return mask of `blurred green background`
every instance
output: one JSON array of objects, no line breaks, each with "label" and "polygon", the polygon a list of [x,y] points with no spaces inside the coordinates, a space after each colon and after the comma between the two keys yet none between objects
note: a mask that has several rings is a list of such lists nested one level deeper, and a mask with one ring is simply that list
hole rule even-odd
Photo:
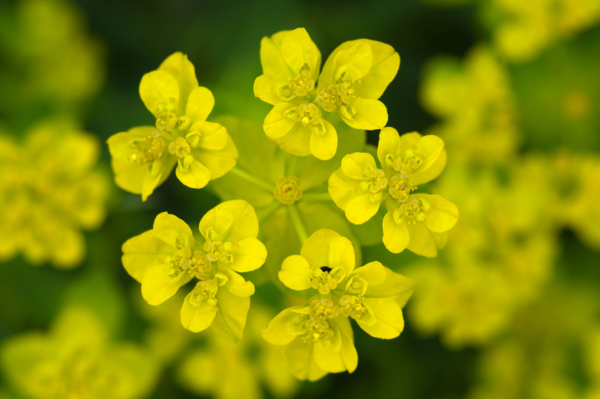
[{"label": "blurred green background", "polygon": [[[153,122],[138,95],[139,80],[176,50],[185,53],[196,67],[197,80],[212,91],[217,103],[211,116],[232,115],[261,123],[271,107],[253,96],[253,81],[262,73],[259,55],[261,37],[304,26],[325,57],[344,41],[365,37],[391,44],[401,56],[400,72],[381,98],[389,110],[389,125],[401,132],[438,133],[447,143],[449,159],[446,171],[433,187],[458,205],[462,217],[445,250],[433,262],[407,252],[394,256],[381,245],[363,247],[363,264],[374,259],[418,281],[414,295],[407,307],[405,332],[392,341],[377,340],[355,327],[359,366],[355,373],[330,375],[315,383],[303,383],[279,394],[275,389],[260,389],[264,397],[339,398],[569,398],[600,398],[600,320],[598,311],[600,286],[600,111],[600,12],[597,0],[562,1],[536,0],[527,6],[515,1],[322,0],[316,1],[75,0],[63,2],[23,0],[0,2],[0,131],[18,141],[40,120],[71,119],[101,142],[100,168],[111,182],[103,225],[84,234],[88,250],[80,267],[70,270],[33,266],[21,254],[0,264],[0,342],[33,330],[46,331],[64,308],[75,304],[91,308],[114,341],[136,342],[143,348],[151,346],[147,331],[163,330],[164,345],[173,344],[174,350],[163,356],[144,382],[147,391],[137,395],[150,398],[186,398],[199,397],[181,375],[187,356],[211,344],[158,317],[149,316],[137,284],[120,265],[121,245],[129,238],[151,228],[155,215],[167,210],[193,225],[220,200],[209,190],[189,190],[171,177],[145,202],[113,185],[106,139],[113,134]],[[516,56],[498,42],[499,31],[521,20],[514,42],[520,45],[535,36],[538,43]],[[0,382],[0,398],[44,398],[20,389],[6,363]],[[274,287],[258,287],[255,300],[275,313],[284,308]],[[487,48],[493,61],[471,61],[474,48]],[[255,347],[241,351],[256,370]],[[505,277],[509,267],[515,267],[520,280]],[[379,132],[368,132],[368,142],[376,146]],[[496,121],[507,113],[509,128]],[[510,131],[510,143],[504,146],[503,131]],[[34,3],[59,4],[57,10]],[[490,94],[497,85],[503,93]]]}]

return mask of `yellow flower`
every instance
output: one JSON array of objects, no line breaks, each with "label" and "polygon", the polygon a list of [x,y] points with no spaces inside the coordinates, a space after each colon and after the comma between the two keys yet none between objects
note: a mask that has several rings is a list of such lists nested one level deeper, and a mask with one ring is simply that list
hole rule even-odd
[{"label": "yellow flower", "polygon": [[390,252],[398,253],[407,248],[417,254],[430,257],[437,256],[437,250],[445,245],[446,237],[445,233],[455,225],[458,219],[458,208],[438,195],[412,193],[419,185],[430,181],[439,175],[444,167],[446,158],[443,149],[443,142],[436,136],[422,136],[417,133],[404,134],[401,138],[396,130],[388,127],[381,131],[377,155],[388,180],[388,197],[386,201],[387,212],[383,222],[383,242]]},{"label": "yellow flower", "polygon": [[387,124],[387,108],[378,100],[399,69],[400,57],[391,46],[379,42],[363,39],[347,42],[338,47],[327,60],[320,76],[321,53],[303,27],[292,31],[281,31],[270,38],[264,37],[261,43],[261,61],[264,73],[255,80],[254,89],[255,96],[274,106],[271,112],[266,116],[263,127],[267,136],[278,144],[283,150],[298,156],[312,155],[322,160],[331,159],[337,151],[338,139],[336,130],[323,113],[338,113],[349,126],[356,129],[381,129]]},{"label": "yellow flower", "polygon": [[336,204],[344,210],[349,221],[355,224],[363,224],[374,216],[379,209],[381,203],[385,200],[388,211],[383,221],[383,242],[390,252],[398,253],[407,248],[418,254],[426,256],[436,256],[437,250],[445,244],[444,233],[453,227],[458,217],[458,211],[454,205],[435,195],[413,193],[419,185],[429,182],[439,175],[445,166],[446,158],[442,140],[435,136],[422,136],[417,133],[410,133],[400,137],[395,129],[388,127],[381,131],[377,155],[382,168],[378,168],[372,155],[365,153],[352,153],[343,158],[341,168],[334,172],[329,179],[329,193]]},{"label": "yellow flower", "polygon": [[3,343],[1,355],[2,366],[9,382],[20,394],[33,399],[65,398],[102,399],[110,398],[133,399],[148,396],[158,379],[159,366],[155,358],[139,346],[132,343],[110,343],[107,329],[93,313],[83,308],[69,308],[61,314],[49,333],[28,333],[12,337]]},{"label": "yellow flower", "polygon": [[177,163],[176,175],[183,184],[192,188],[202,188],[211,180],[221,177],[235,165],[238,154],[234,144],[222,125],[205,121],[214,107],[214,97],[207,88],[198,86],[194,67],[182,53],[175,53],[166,59],[158,69],[144,75],[140,84],[140,95],[146,107],[156,117],[156,126],[134,127],[127,132],[114,135],[108,140],[116,183],[125,190],[142,195],[143,201],[166,179]]},{"label": "yellow flower", "polygon": [[181,311],[181,321],[183,326],[193,332],[199,332],[211,326],[216,333],[237,340],[241,339],[250,303],[250,297],[254,292],[254,285],[243,278],[238,272],[248,272],[259,268],[265,261],[267,252],[263,244],[256,238],[258,234],[258,221],[254,209],[242,199],[222,203],[207,213],[202,219],[199,227],[202,238],[196,241],[188,225],[180,219],[165,212],[156,217],[153,229],[131,239],[123,245],[123,264],[128,273],[142,284],[142,296],[150,305],[159,305],[175,294],[179,288],[194,278],[199,280],[192,291],[186,296]]},{"label": "yellow flower", "polygon": [[39,264],[50,262],[57,267],[68,268],[77,266],[85,255],[85,240],[81,231],[97,228],[105,218],[105,204],[109,191],[109,185],[107,177],[95,168],[99,155],[100,145],[94,136],[80,132],[73,125],[56,121],[39,123],[29,131],[24,144],[20,145],[5,136],[0,138],[0,205],[3,210],[3,216],[0,220],[0,259],[9,259],[21,251],[30,263]]},{"label": "yellow flower", "polygon": [[354,270],[355,258],[352,243],[332,230],[322,229],[310,236],[303,246],[300,255],[289,256],[283,263],[279,278],[289,288],[295,290],[317,290],[306,307],[296,307],[285,310],[272,320],[267,330],[263,330],[263,336],[267,341],[276,345],[285,345],[284,352],[288,366],[296,378],[315,380],[330,372],[355,371],[358,358],[354,347],[352,330],[348,319],[353,318],[365,332],[377,338],[390,339],[399,336],[404,327],[402,308],[412,293],[413,285],[410,280],[386,268],[378,262],[373,262]]}]

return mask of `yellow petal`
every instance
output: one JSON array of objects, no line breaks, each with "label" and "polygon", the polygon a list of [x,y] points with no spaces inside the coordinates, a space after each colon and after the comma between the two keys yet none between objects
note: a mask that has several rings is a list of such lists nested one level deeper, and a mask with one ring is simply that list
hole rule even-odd
[{"label": "yellow petal", "polygon": [[331,54],[334,58],[333,75],[332,80],[336,81],[344,74],[346,74],[348,78],[358,80],[362,78],[368,72],[371,67],[373,59],[373,54],[371,48],[367,43],[356,41],[350,48],[337,51],[335,55]]},{"label": "yellow petal", "polygon": [[392,213],[388,211],[383,220],[383,243],[390,252],[395,253],[399,253],[406,249],[409,243],[409,233],[406,222],[403,219],[398,225],[393,219]]},{"label": "yellow petal", "polygon": [[[250,307],[250,297],[240,297],[234,294],[228,289],[218,289],[217,296],[217,306],[219,310],[213,322],[212,327],[213,331],[217,334],[237,342],[242,338],[244,328],[246,324],[247,315]],[[231,281],[226,284],[229,285]]]},{"label": "yellow petal", "polygon": [[284,136],[274,140],[280,148],[284,151],[297,156],[306,156],[311,154],[310,144],[311,136],[311,132],[309,128],[297,122],[292,129]]},{"label": "yellow petal", "polygon": [[366,292],[365,297],[374,298],[392,298],[402,307],[404,306],[414,291],[414,281],[400,274],[394,272],[385,266],[386,278],[382,283],[375,285],[369,285]]},{"label": "yellow petal", "polygon": [[[342,259],[341,257],[340,251],[345,250],[351,251],[354,253],[351,242],[346,238],[341,236],[333,230],[321,229],[311,235],[304,244],[301,250],[301,254],[309,263],[318,267],[330,265],[330,252],[334,249],[337,259]],[[354,267],[354,261],[350,264],[344,264],[344,266],[350,268],[350,272]],[[337,240],[336,245],[333,249],[332,247],[332,243]]]},{"label": "yellow petal", "polygon": [[[279,88],[287,84],[289,82],[287,80],[283,80],[272,76],[265,75],[261,75],[255,79],[254,86],[254,95],[259,98],[263,101],[267,103],[272,105],[276,105],[280,103],[287,102],[283,99],[282,99],[278,92],[278,88]],[[289,70],[286,64],[285,70]]]},{"label": "yellow petal", "polygon": [[305,342],[301,339],[296,339],[284,347],[283,355],[290,371],[297,379],[302,380],[316,381],[326,375],[327,373],[316,364],[313,354],[313,347],[315,344],[311,341]]},{"label": "yellow petal", "polygon": [[292,109],[297,107],[297,105],[289,103],[281,103],[274,106],[265,119],[263,126],[265,133],[270,139],[278,139],[288,134],[295,126],[297,122],[286,117],[285,113]]},{"label": "yellow petal", "polygon": [[321,55],[317,47],[313,42],[307,32],[304,28],[299,28],[290,32],[285,36],[281,45],[281,53],[286,63],[295,74],[299,73],[304,64],[308,65],[313,73],[314,80],[318,76],[318,72],[320,68]]},{"label": "yellow petal", "polygon": [[348,276],[348,280],[349,280],[355,277],[360,277],[368,283],[368,287],[370,287],[382,284],[386,278],[386,274],[385,267],[379,262],[375,261],[367,264],[355,270]]},{"label": "yellow petal", "polygon": [[157,237],[151,229],[142,234],[129,239],[123,244],[122,249],[123,253],[122,262],[125,269],[131,276],[141,283],[146,272],[152,268],[159,264],[159,258],[165,258],[172,255],[177,250]]},{"label": "yellow petal", "polygon": [[[204,87],[196,87],[191,92],[186,106],[185,115],[190,118],[190,124],[205,121],[213,109],[215,102],[214,96],[210,90]],[[191,128],[190,131],[194,131]]]},{"label": "yellow petal", "polygon": [[293,255],[286,258],[283,263],[281,269],[278,274],[279,278],[284,285],[291,289],[300,291],[303,290],[310,289],[311,287],[309,279],[310,271],[309,264],[304,257],[297,255]]},{"label": "yellow petal", "polygon": [[226,146],[228,139],[228,135],[225,127],[218,123],[206,122],[196,122],[190,127],[190,132],[197,132],[200,134],[200,138],[198,142],[198,147],[210,150],[221,150]]},{"label": "yellow petal", "polygon": [[263,69],[264,76],[276,78],[285,82],[289,79],[294,78],[296,74],[288,65],[284,59],[280,48],[283,40],[291,31],[282,31],[272,36],[271,38],[265,37],[261,40],[260,56]]},{"label": "yellow petal", "polygon": [[367,153],[357,152],[350,154],[346,155],[342,160],[341,169],[345,175],[351,178],[358,180],[362,180],[366,168],[369,166],[375,169],[377,168],[373,156]]},{"label": "yellow petal", "polygon": [[221,241],[237,242],[247,237],[257,238],[259,226],[257,217],[253,207],[244,200],[232,200],[220,204],[211,210],[201,219],[199,228],[202,235],[206,238],[206,231],[210,228],[214,229],[221,237]]},{"label": "yellow petal", "polygon": [[195,69],[192,63],[188,60],[187,55],[177,52],[170,56],[160,65],[159,70],[167,72],[177,80],[180,92],[180,107],[178,111],[179,116],[183,114],[185,104],[193,90],[198,87],[198,82],[195,73]]},{"label": "yellow petal", "polygon": [[191,291],[186,297],[182,306],[180,316],[183,327],[193,332],[199,332],[204,330],[210,326],[215,318],[217,311],[215,307],[207,303],[207,301],[203,301],[200,306],[194,306],[190,301],[193,291]]},{"label": "yellow petal", "polygon": [[438,248],[432,232],[428,229],[424,223],[418,222],[419,223],[407,226],[410,238],[407,248],[408,249],[418,255],[429,257],[436,257]]},{"label": "yellow petal", "polygon": [[340,168],[331,175],[328,182],[328,191],[331,197],[338,207],[345,210],[349,202],[365,193],[357,188],[360,181],[348,177]]},{"label": "yellow petal", "polygon": [[142,196],[142,201],[146,201],[147,198],[152,194],[154,190],[159,184],[163,179],[166,173],[168,166],[164,159],[165,158],[161,158],[146,166],[147,170],[143,177],[142,188],[141,192]]},{"label": "yellow petal", "polygon": [[352,106],[356,113],[350,117],[341,112],[340,113],[341,118],[352,128],[362,130],[370,130],[383,129],[387,123],[388,119],[387,109],[383,103],[377,100],[357,98],[352,101]]},{"label": "yellow petal", "polygon": [[190,228],[185,222],[174,215],[168,214],[166,211],[156,216],[152,230],[156,237],[157,237],[172,247],[180,249],[184,246],[191,248],[194,246],[194,240],[192,232]]},{"label": "yellow petal", "polygon": [[447,154],[445,149],[442,150],[435,162],[425,170],[416,172],[411,175],[413,185],[420,185],[431,181],[438,177],[444,169],[446,165],[447,161]]},{"label": "yellow petal", "polygon": [[164,71],[157,70],[144,75],[141,81],[139,90],[141,98],[147,109],[154,115],[158,114],[158,104],[171,104],[175,110],[178,108],[180,94],[178,82],[172,75]]},{"label": "yellow petal", "polygon": [[200,147],[192,150],[193,157],[209,169],[211,173],[211,180],[213,180],[221,177],[231,170],[236,164],[238,157],[238,152],[230,136],[228,134],[225,146],[221,149],[217,150],[212,150]]},{"label": "yellow petal", "polygon": [[397,338],[404,329],[404,321],[402,311],[399,305],[393,299],[383,298],[365,298],[363,302],[369,311],[373,314],[376,321],[372,324],[363,323],[359,318],[357,322],[362,329],[370,335],[376,338],[387,339]]},{"label": "yellow petal", "polygon": [[227,276],[229,280],[224,286],[234,295],[243,298],[249,297],[255,293],[255,287],[250,281],[246,281],[243,277],[232,270],[225,269],[220,271]]},{"label": "yellow petal", "polygon": [[400,154],[401,140],[397,130],[391,127],[387,127],[382,129],[380,133],[378,146],[377,151],[377,155],[381,165],[384,169],[387,168],[386,159],[385,159],[388,154]]},{"label": "yellow petal", "polygon": [[239,248],[234,248],[232,251],[234,258],[233,262],[228,266],[233,270],[240,272],[247,272],[255,270],[261,267],[264,263],[267,257],[267,250],[263,243],[253,237],[248,237],[238,241]]},{"label": "yellow petal", "polygon": [[186,284],[191,280],[192,276],[187,273],[181,273],[178,277],[171,279],[168,275],[168,270],[170,266],[166,263],[162,263],[155,266],[147,271],[142,280],[142,297],[151,305],[159,305],[174,295],[180,287]]},{"label": "yellow petal", "polygon": [[426,219],[426,225],[432,232],[441,233],[452,229],[458,220],[459,212],[456,206],[438,195],[416,194],[412,197],[422,199],[428,202],[430,206],[429,210],[425,211]]},{"label": "yellow petal", "polygon": [[201,163],[194,159],[192,163],[187,170],[184,170],[179,163],[176,170],[176,175],[179,180],[186,186],[192,188],[199,189],[205,187],[211,179],[211,173],[209,169]]},{"label": "yellow petal", "polygon": [[338,139],[335,128],[327,121],[323,120],[325,126],[325,130],[324,134],[319,134],[312,132],[310,136],[310,151],[315,157],[321,160],[330,160],[335,154],[337,149]]},{"label": "yellow petal", "polygon": [[275,345],[286,345],[293,341],[298,335],[290,333],[288,326],[292,319],[298,315],[291,310],[299,307],[294,308],[286,309],[278,314],[277,316],[270,321],[268,328],[261,331],[263,338],[268,342]]},{"label": "yellow petal", "polygon": [[371,67],[366,75],[360,78],[362,83],[354,85],[358,97],[370,99],[379,99],[387,87],[395,77],[400,67],[400,56],[392,47],[384,43],[365,39],[361,39],[358,41],[366,43],[370,46],[373,55]]},{"label": "yellow petal", "polygon": [[346,216],[349,221],[354,224],[359,225],[364,223],[371,219],[375,215],[379,209],[381,201],[371,202],[371,192],[366,192],[362,195],[358,196],[347,204],[345,211]]}]

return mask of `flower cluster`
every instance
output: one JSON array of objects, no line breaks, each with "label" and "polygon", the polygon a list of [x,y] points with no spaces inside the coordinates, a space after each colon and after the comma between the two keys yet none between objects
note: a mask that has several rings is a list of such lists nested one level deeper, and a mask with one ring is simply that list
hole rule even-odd
[{"label": "flower cluster", "polygon": [[365,223],[377,213],[381,203],[385,201],[388,212],[383,221],[383,242],[390,252],[398,253],[407,248],[420,255],[431,257],[437,256],[437,250],[446,244],[446,232],[454,226],[458,218],[458,209],[440,196],[419,193],[415,193],[419,185],[429,182],[440,174],[446,164],[446,156],[442,140],[435,136],[422,136],[417,133],[406,134],[401,137],[395,129],[387,127],[381,131],[377,155],[382,168],[378,168],[372,155],[365,153],[354,153],[345,156],[340,169],[333,173],[329,180],[329,193],[337,205],[344,210],[349,221],[355,224]]},{"label": "flower cluster", "polygon": [[[287,309],[274,318],[262,335],[271,344],[283,345],[286,364],[296,378],[315,380],[331,372],[354,371],[358,361],[350,319],[354,319],[363,330],[375,337],[385,339],[398,338],[404,327],[402,308],[412,293],[412,281],[374,261],[354,270],[361,261],[360,244],[374,240],[354,225],[364,223],[376,213],[381,202],[386,201],[389,212],[385,218],[383,242],[393,253],[407,248],[422,255],[435,256],[459,216],[455,206],[437,196],[411,192],[440,174],[447,160],[440,138],[413,133],[400,137],[394,129],[386,128],[387,108],[378,100],[399,69],[399,55],[389,45],[364,39],[344,43],[329,57],[320,75],[320,53],[303,28],[283,32],[262,40],[261,53],[264,74],[255,80],[255,95],[274,106],[262,125],[232,117],[222,117],[211,123],[205,121],[215,102],[209,90],[198,86],[192,65],[182,53],[174,53],[158,69],[145,75],[140,86],[141,99],[156,118],[156,126],[140,127],[110,137],[109,142],[117,185],[146,199],[177,164],[177,176],[187,187],[200,188],[215,178],[212,187],[223,202],[201,218],[199,235],[195,235],[185,222],[165,212],[156,217],[153,229],[128,240],[123,246],[123,266],[142,285],[142,297],[151,305],[160,305],[195,278],[195,287],[186,295],[181,308],[181,325],[196,333],[211,327],[216,334],[237,342],[241,340],[255,287],[238,273],[254,271],[258,280],[272,279],[285,293],[288,289],[311,292],[306,305]],[[364,129],[382,129],[378,153],[382,168],[378,170],[366,144]],[[199,392],[222,394],[218,385],[188,383]],[[214,344],[235,358],[237,350],[229,350],[230,344]],[[347,220],[332,201],[346,211]],[[337,133],[345,135],[338,146]],[[337,119],[322,113],[339,114]]]},{"label": "flower cluster", "polygon": [[386,106],[378,100],[397,73],[400,65],[400,57],[391,46],[380,42],[363,39],[342,43],[327,59],[321,72],[321,54],[305,29],[299,28],[292,31],[282,31],[269,38],[263,38],[260,51],[263,74],[255,80],[254,89],[255,96],[274,106],[271,112],[266,116],[263,127],[267,136],[274,141],[285,151],[298,156],[313,155],[322,160],[330,159],[335,155],[338,145],[338,134],[324,113],[338,114],[345,123],[352,128],[370,130],[383,128],[387,123],[388,115]]},{"label": "flower cluster", "polygon": [[183,184],[192,188],[203,188],[209,181],[222,176],[235,165],[238,154],[235,146],[222,125],[206,121],[214,106],[214,98],[209,89],[199,86],[194,67],[183,53],[175,53],[166,59],[157,70],[145,74],[140,84],[140,96],[145,106],[155,117],[155,126],[143,126],[133,128],[126,132],[113,135],[108,141],[112,159],[112,165],[117,185],[127,191],[142,195],[142,199],[146,200],[156,187],[163,183],[177,164],[176,175]]},{"label": "flower cluster", "polygon": [[30,263],[39,264],[49,262],[60,268],[69,268],[77,266],[85,256],[86,246],[82,231],[97,228],[105,218],[105,204],[109,191],[108,178],[95,167],[99,156],[99,144],[94,136],[81,132],[70,124],[57,121],[48,121],[37,125],[29,131],[23,144],[18,143],[6,135],[0,135],[0,204],[5,212],[0,220],[0,259],[8,259],[21,252]]},{"label": "flower cluster", "polygon": [[358,361],[350,319],[354,319],[365,332],[376,338],[391,339],[400,335],[404,328],[402,308],[412,294],[413,286],[412,281],[390,270],[377,261],[355,269],[354,249],[350,241],[331,230],[321,229],[310,236],[303,246],[300,255],[291,255],[283,263],[278,277],[288,288],[299,291],[308,290],[312,296],[305,306],[297,306],[285,310],[273,319],[262,335],[267,341],[284,347],[284,356],[291,372],[299,379],[317,380],[326,374],[347,371],[352,372],[356,369]]}]

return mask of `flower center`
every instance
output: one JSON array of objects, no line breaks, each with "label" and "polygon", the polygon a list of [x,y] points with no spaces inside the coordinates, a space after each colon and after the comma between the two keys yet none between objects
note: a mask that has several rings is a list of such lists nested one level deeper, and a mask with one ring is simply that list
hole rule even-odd
[{"label": "flower center", "polygon": [[219,261],[226,263],[232,263],[234,259],[234,255],[230,252],[235,248],[239,248],[239,243],[224,242],[220,239],[220,235],[213,229],[207,229],[207,240],[204,245],[204,249],[206,252],[206,256],[208,260],[212,262]]},{"label": "flower center", "polygon": [[216,306],[217,302],[216,295],[220,286],[224,285],[228,282],[228,278],[223,273],[216,273],[214,278],[198,282],[192,292],[189,299],[191,305],[197,307],[201,306],[205,302],[213,307],[213,310],[217,310]]},{"label": "flower center", "polygon": [[373,202],[381,201],[382,195],[383,195],[381,191],[386,188],[388,184],[388,180],[385,176],[384,171],[376,168],[370,165],[369,165],[364,169],[362,180],[356,190],[368,191],[374,195],[370,195],[370,200]]},{"label": "flower center", "polygon": [[164,140],[157,131],[155,131],[145,138],[139,139],[135,139],[129,142],[130,147],[135,151],[129,156],[130,161],[141,164],[145,164],[153,162],[161,157],[164,151],[165,144]]},{"label": "flower center", "polygon": [[169,132],[173,130],[177,126],[178,122],[178,118],[175,112],[175,98],[169,98],[167,102],[159,103],[157,107],[156,120],[156,127],[162,130]]},{"label": "flower center", "polygon": [[327,347],[331,345],[334,337],[334,332],[327,321],[327,319],[331,319],[335,317],[339,314],[339,307],[332,301],[328,299],[322,299],[320,300],[313,300],[308,308],[310,308],[309,315],[302,320],[304,323],[304,327],[307,331],[306,335],[302,338],[305,342],[311,340],[314,342],[320,342]]},{"label": "flower center", "polygon": [[417,221],[425,222],[427,225],[428,221],[424,212],[428,211],[430,208],[430,204],[426,200],[419,198],[409,197],[406,202],[400,203],[398,207],[394,210],[392,215],[395,222],[400,223],[404,217],[406,218],[408,224],[416,224]]},{"label": "flower center", "polygon": [[302,97],[307,95],[310,91],[314,89],[315,81],[312,77],[312,71],[306,62],[300,69],[297,75],[294,79],[289,79],[287,84],[279,88],[278,95],[283,99],[287,101],[292,99],[295,97]]},{"label": "flower center", "polygon": [[278,180],[274,192],[274,197],[278,200],[283,204],[289,205],[301,199],[302,195],[302,192],[300,184],[300,180],[296,177],[283,177]]},{"label": "flower center", "polygon": [[309,103],[307,104],[303,104],[295,108],[290,109],[285,113],[285,117],[296,122],[302,123],[303,126],[309,127],[311,133],[315,133],[321,135],[325,134],[326,128],[319,108],[313,103]]},{"label": "flower center", "polygon": [[330,291],[335,289],[340,281],[342,281],[346,275],[346,273],[344,269],[338,267],[333,269],[327,266],[317,267],[311,264],[310,269],[309,280],[311,287],[318,290],[320,294],[327,295]]},{"label": "flower center", "polygon": [[173,141],[169,143],[168,148],[169,153],[178,157],[178,163],[184,171],[187,171],[194,161],[194,157],[191,153],[192,149],[197,147],[199,143],[201,137],[201,133],[196,131],[188,133],[185,137],[178,137]]},{"label": "flower center", "polygon": [[[355,108],[351,104],[353,100],[357,98],[354,86],[356,80],[352,79],[344,72],[340,78],[336,82],[336,83],[326,87],[321,87],[318,91],[316,99],[318,104],[325,110],[329,112],[333,112],[339,107],[341,112],[350,116],[354,115],[356,112]],[[358,81],[359,85],[362,82]]]},{"label": "flower center", "polygon": [[362,298],[352,295],[344,295],[339,299],[340,313],[347,317],[351,317],[357,320],[362,318],[363,314],[367,311],[366,307],[362,303]]}]

